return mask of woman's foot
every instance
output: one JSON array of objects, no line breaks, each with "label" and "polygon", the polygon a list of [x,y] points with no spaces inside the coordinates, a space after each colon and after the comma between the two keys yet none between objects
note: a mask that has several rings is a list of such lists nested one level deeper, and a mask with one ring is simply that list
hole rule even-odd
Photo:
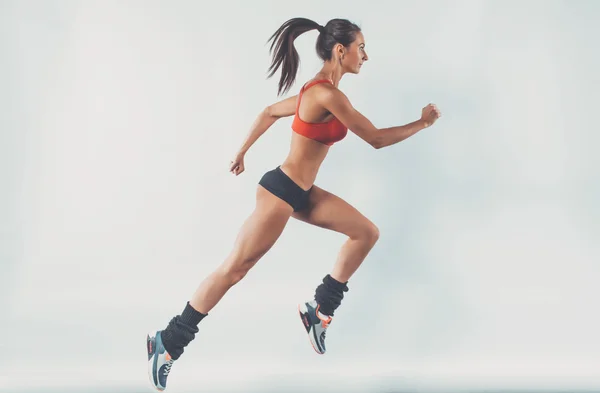
[{"label": "woman's foot", "polygon": [[164,347],[161,335],[161,331],[155,331],[157,332],[152,332],[147,335],[148,370],[149,377],[152,384],[157,390],[162,391],[166,388],[167,378],[171,369],[174,360]]},{"label": "woman's foot", "polygon": [[326,331],[332,321],[332,317],[324,315],[319,312],[319,305],[313,300],[311,301],[300,304],[298,308],[301,319],[308,334],[311,343],[316,352],[323,355],[326,351],[325,343]]}]

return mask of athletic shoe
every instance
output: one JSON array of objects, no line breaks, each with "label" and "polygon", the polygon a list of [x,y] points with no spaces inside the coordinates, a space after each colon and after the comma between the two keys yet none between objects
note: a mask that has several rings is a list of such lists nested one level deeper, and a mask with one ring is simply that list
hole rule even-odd
[{"label": "athletic shoe", "polygon": [[332,317],[323,315],[319,311],[319,305],[313,300],[299,305],[299,311],[300,317],[308,334],[311,343],[315,351],[320,354],[324,354],[326,351],[325,343],[326,331],[332,320]]},{"label": "athletic shoe", "polygon": [[157,390],[161,391],[165,390],[168,376],[174,361],[164,347],[161,338],[161,331],[154,332],[150,332],[147,336],[148,369],[149,378],[152,384]]}]

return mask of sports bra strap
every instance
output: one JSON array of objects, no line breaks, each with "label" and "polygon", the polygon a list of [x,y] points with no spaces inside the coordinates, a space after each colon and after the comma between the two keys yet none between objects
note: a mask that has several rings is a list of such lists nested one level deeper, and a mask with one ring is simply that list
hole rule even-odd
[{"label": "sports bra strap", "polygon": [[320,80],[316,80],[309,82],[302,86],[301,91],[300,89],[299,95],[297,101],[296,112],[298,111],[300,104],[301,98],[303,94],[304,91],[317,84],[322,83],[330,83],[333,85],[332,81],[328,79],[318,79]]}]

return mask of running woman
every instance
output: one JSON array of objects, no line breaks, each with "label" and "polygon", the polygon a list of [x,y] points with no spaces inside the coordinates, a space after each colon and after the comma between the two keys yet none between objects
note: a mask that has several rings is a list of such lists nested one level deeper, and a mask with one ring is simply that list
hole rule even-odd
[{"label": "running woman", "polygon": [[291,217],[316,226],[341,233],[347,236],[331,272],[320,280],[313,297],[298,306],[299,315],[314,349],[319,355],[326,352],[325,338],[327,329],[348,288],[348,282],[379,239],[379,228],[355,208],[339,197],[313,184],[318,172],[332,145],[344,139],[349,129],[372,147],[379,149],[396,144],[429,127],[439,118],[440,112],[434,104],[423,107],[420,119],[404,125],[386,128],[376,128],[369,120],[353,107],[345,94],[338,89],[341,78],[347,73],[358,74],[363,65],[369,58],[365,50],[365,40],[361,30],[357,25],[345,19],[332,19],[324,26],[305,18],[294,18],[287,21],[270,37],[272,60],[269,78],[281,67],[281,75],[278,86],[278,95],[288,92],[295,81],[300,57],[294,46],[294,40],[303,33],[313,30],[319,31],[315,49],[323,64],[322,69],[302,86],[298,94],[269,105],[259,115],[229,165],[230,172],[236,176],[244,172],[246,152],[278,119],[293,116],[291,146],[287,157],[280,165],[264,174],[257,185],[255,209],[245,221],[227,258],[209,275],[200,284],[179,315],[174,316],[163,330],[150,332],[147,337],[148,370],[151,383],[159,390],[165,390],[171,367],[199,331],[198,325],[218,303],[230,288],[243,279],[251,268],[270,250],[282,233]]}]

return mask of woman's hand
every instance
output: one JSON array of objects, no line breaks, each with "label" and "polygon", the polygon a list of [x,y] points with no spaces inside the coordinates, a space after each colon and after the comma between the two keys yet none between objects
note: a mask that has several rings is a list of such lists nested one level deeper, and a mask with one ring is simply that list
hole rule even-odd
[{"label": "woman's hand", "polygon": [[425,127],[429,127],[434,124],[436,120],[440,117],[441,113],[437,107],[433,104],[428,105],[422,109],[422,114],[421,119],[424,123]]},{"label": "woman's hand", "polygon": [[230,162],[229,172],[230,172],[237,176],[243,172],[244,172],[245,167],[244,166],[244,159],[245,153],[241,152],[238,152]]}]

